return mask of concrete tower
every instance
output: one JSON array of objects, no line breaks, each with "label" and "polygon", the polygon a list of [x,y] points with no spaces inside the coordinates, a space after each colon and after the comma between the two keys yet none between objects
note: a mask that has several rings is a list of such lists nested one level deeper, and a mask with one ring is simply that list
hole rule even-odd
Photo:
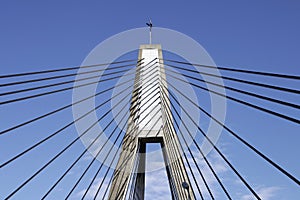
[{"label": "concrete tower", "polygon": [[173,126],[173,121],[170,109],[170,105],[167,87],[165,71],[162,62],[162,50],[160,45],[141,45],[139,52],[139,60],[142,60],[142,64],[137,66],[136,70],[135,85],[133,92],[130,110],[130,117],[128,123],[128,127],[122,145],[122,150],[114,173],[109,195],[109,200],[122,200],[129,199],[140,200],[144,199],[145,179],[145,164],[146,143],[160,143],[163,155],[172,199],[186,200],[188,199],[195,200],[192,189],[184,164],[181,157],[181,152],[178,139]]}]

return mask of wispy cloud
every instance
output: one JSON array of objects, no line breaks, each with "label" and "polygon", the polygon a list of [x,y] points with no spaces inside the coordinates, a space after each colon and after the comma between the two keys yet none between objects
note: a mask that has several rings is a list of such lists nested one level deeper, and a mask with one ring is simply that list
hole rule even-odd
[{"label": "wispy cloud", "polygon": [[[219,189],[218,182],[211,170],[205,161],[201,156],[199,152],[193,150],[193,154],[198,165],[203,175],[205,180],[209,186],[209,188],[214,195],[215,199],[216,198],[218,197],[220,193]],[[223,176],[224,177],[226,177],[226,175],[229,171],[228,167],[226,165],[222,159],[216,153],[212,152],[207,156],[207,159],[210,164],[221,181],[224,182]],[[191,165],[192,170],[196,176],[197,177],[199,177],[197,181],[200,188],[201,192],[204,197],[205,198],[209,198],[209,193],[200,175],[196,166],[196,165],[191,157],[188,157],[188,160]],[[196,185],[192,180],[192,184],[195,191]],[[196,196],[199,198],[200,200],[200,196]],[[191,177],[193,176],[188,176]]]},{"label": "wispy cloud", "polygon": [[[164,164],[162,154],[161,157],[154,156],[147,159],[146,163],[149,170],[146,175],[145,190],[145,200],[155,199],[158,200],[166,200],[171,199],[171,195],[165,167],[161,168]],[[215,172],[228,190],[233,198],[244,200],[251,200],[256,198],[245,188],[243,183],[235,176],[221,157],[216,152],[211,152],[207,157]],[[197,151],[193,151],[193,154],[198,165],[211,191],[216,199],[224,197],[224,194],[221,189],[218,182],[202,157]],[[267,200],[274,198],[282,188],[275,186],[258,186],[260,187],[253,187],[256,192],[262,199]],[[192,158],[188,155],[188,160],[195,175],[202,194],[206,200],[210,196]],[[87,199],[93,198],[103,178],[97,178],[87,194]],[[101,190],[100,191],[98,197],[102,197],[105,188],[108,187],[108,180],[105,180]],[[195,184],[191,178],[191,183],[196,194],[198,193]],[[77,195],[77,197],[82,197],[86,190],[82,190]],[[220,148],[227,158],[225,147]],[[200,199],[200,195],[195,198]],[[190,174],[189,169],[187,169],[188,173]],[[252,183],[253,186],[258,184]],[[152,170],[156,168],[157,170]]]},{"label": "wispy cloud", "polygon": [[[272,199],[276,196],[277,192],[282,188],[279,187],[272,186],[270,187],[260,187],[256,189],[258,190],[256,190],[261,199],[267,200]],[[254,195],[246,194],[247,195],[242,195],[241,198],[243,200],[249,200],[256,199],[256,198],[252,196]]]},{"label": "wispy cloud", "polygon": [[149,172],[146,176],[145,196],[145,200],[150,200],[154,199],[159,200],[166,200],[171,199],[171,195],[169,187],[169,184],[167,180],[167,176],[164,168],[154,172]]},{"label": "wispy cloud", "polygon": [[[206,157],[212,166],[218,176],[225,187],[229,191],[233,198],[236,198],[244,200],[251,200],[256,198],[247,190],[245,186],[238,177],[234,175],[230,168],[220,156],[216,152],[212,152]],[[198,164],[205,179],[209,186],[209,187],[213,194],[215,198],[220,198],[224,195],[216,179],[208,166],[202,157],[200,155],[196,150],[193,154],[197,163]],[[271,197],[275,197],[278,191],[282,189],[282,188],[275,186],[261,186],[257,187],[254,187],[254,189],[259,196],[263,199],[274,199]],[[196,175],[196,177],[199,177],[197,181],[201,191],[205,199],[209,198],[209,194],[206,188],[202,179],[201,179],[197,169],[191,157],[188,158],[188,159],[193,171]],[[226,149],[223,145],[220,149],[225,157],[230,161],[229,157],[226,153]],[[193,188],[196,189],[196,185],[192,182]],[[196,199],[200,199],[199,195]],[[258,185],[253,183],[252,185]],[[232,188],[236,188],[233,191]]]},{"label": "wispy cloud", "polygon": [[[86,196],[87,199],[93,199],[102,181],[102,178],[97,178],[94,182],[94,183],[90,188]],[[101,199],[104,193],[106,188],[109,187],[108,182],[108,180],[106,179],[103,184],[101,188],[97,197],[98,197],[98,200],[101,196]],[[84,194],[86,191],[86,189],[80,191],[75,195],[77,198],[81,198]]]},{"label": "wispy cloud", "polygon": [[[171,196],[165,168],[164,168],[154,171],[148,173],[146,177],[146,199],[171,199]],[[199,152],[193,152],[194,157],[202,172],[204,176],[207,183],[209,184],[210,188],[215,195],[215,197],[218,197],[219,192],[217,188],[218,183],[213,174],[205,162],[200,156]],[[208,159],[213,168],[218,175],[218,176],[223,177],[230,171],[224,162],[219,156],[212,152],[208,157]],[[201,179],[197,169],[191,157],[188,157],[188,160],[191,165],[192,170],[195,174],[201,191],[205,197],[209,198],[209,194],[205,187],[204,183]],[[147,159],[147,165],[156,165],[161,166],[164,164],[162,156],[160,159],[157,158]],[[196,187],[192,180],[193,189],[194,187],[194,191]],[[148,161],[155,161],[156,161],[151,163]],[[199,195],[196,199],[200,199]],[[187,169],[188,173],[190,171]],[[191,177],[193,176],[188,176]]]}]

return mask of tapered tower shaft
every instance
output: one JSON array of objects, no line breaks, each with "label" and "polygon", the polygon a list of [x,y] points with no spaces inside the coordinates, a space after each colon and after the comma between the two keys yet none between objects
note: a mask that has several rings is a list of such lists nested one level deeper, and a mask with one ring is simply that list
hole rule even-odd
[{"label": "tapered tower shaft", "polygon": [[[146,144],[153,142],[160,143],[162,150],[170,188],[172,199],[186,200],[190,198],[191,200],[195,199],[189,179],[181,155],[182,154],[177,136],[173,125],[173,121],[170,109],[170,103],[167,88],[165,71],[162,62],[162,50],[160,45],[141,45],[139,52],[139,60],[142,60],[143,64],[137,66],[136,70],[135,85],[133,92],[127,131],[122,144],[122,150],[114,173],[109,195],[109,200],[123,200],[127,199],[140,200],[144,199],[145,182],[146,148]],[[190,185],[189,190],[184,189],[182,186],[183,181]]]}]

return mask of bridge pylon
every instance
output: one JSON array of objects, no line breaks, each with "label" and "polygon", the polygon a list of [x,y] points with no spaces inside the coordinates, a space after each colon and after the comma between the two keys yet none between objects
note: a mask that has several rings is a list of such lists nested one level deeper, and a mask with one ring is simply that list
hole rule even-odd
[{"label": "bridge pylon", "polygon": [[167,89],[166,76],[162,60],[162,50],[161,45],[150,44],[140,46],[138,59],[142,61],[136,68],[135,83],[133,91],[130,109],[130,115],[127,129],[122,144],[122,148],[118,162],[114,172],[108,200],[123,200],[127,199],[140,200],[144,199],[145,183],[146,157],[146,143],[159,143],[161,147],[166,171],[172,198],[180,200],[195,199],[194,193],[182,158],[182,151],[180,148],[179,140],[175,132],[170,107],[170,102]]}]

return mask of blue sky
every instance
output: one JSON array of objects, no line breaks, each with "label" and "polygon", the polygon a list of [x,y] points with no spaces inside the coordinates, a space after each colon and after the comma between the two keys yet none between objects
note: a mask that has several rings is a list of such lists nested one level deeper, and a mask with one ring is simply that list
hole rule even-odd
[{"label": "blue sky", "polygon": [[[80,65],[89,52],[100,42],[113,35],[129,29],[143,27],[150,17],[155,26],[173,29],[192,37],[206,49],[217,65],[228,67],[300,75],[299,53],[300,49],[299,2],[291,0],[285,1],[176,1],[155,1],[105,1],[1,1],[0,6],[0,74],[16,73],[60,68]],[[299,127],[294,124],[228,101],[228,108],[226,116],[226,124],[271,158],[297,177],[300,178],[299,161]],[[300,195],[298,187],[224,132],[218,145],[247,179],[265,198],[294,199]],[[6,196],[12,189],[44,163],[72,138],[77,137],[73,126],[66,134],[61,134],[59,138],[1,170],[0,177],[1,182],[0,198]],[[0,159],[1,163],[30,145],[72,120],[72,114],[70,110],[30,126],[15,131],[0,137]],[[1,130],[71,102],[71,92],[56,96],[44,97],[31,101],[1,107],[0,122]],[[52,183],[57,171],[65,164],[72,161],[84,147],[79,142],[72,151],[51,166],[48,174],[44,173],[28,187],[29,193],[24,188],[16,198],[39,198],[49,187],[48,181]],[[246,190],[239,190],[239,185],[219,158],[212,154],[210,159],[218,166],[219,172],[229,184],[236,198],[248,199]],[[236,84],[237,87],[299,104],[299,96],[254,89]],[[294,110],[249,99],[249,101],[286,113],[299,119],[299,112]],[[299,89],[299,82],[280,81],[272,79],[254,78],[255,80]],[[56,198],[62,197],[69,188],[65,186],[73,180],[71,173],[56,191]],[[73,173],[75,177],[84,165],[83,161]],[[84,184],[75,192],[79,193]],[[217,184],[212,180],[212,185]],[[220,193],[220,199],[224,198]],[[233,83],[224,82],[229,85]]]}]

